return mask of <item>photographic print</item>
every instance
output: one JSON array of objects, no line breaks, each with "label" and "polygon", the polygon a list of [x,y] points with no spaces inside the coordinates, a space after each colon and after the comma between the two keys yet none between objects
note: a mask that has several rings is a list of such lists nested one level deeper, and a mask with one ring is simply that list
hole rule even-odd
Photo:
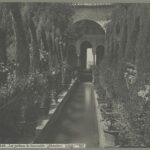
[{"label": "photographic print", "polygon": [[140,148],[150,147],[150,4],[138,3],[115,3],[97,1],[96,2],[92,1],[37,2],[0,2],[0,147],[6,144],[12,144],[7,147],[12,148],[13,144],[24,147],[67,148]]}]

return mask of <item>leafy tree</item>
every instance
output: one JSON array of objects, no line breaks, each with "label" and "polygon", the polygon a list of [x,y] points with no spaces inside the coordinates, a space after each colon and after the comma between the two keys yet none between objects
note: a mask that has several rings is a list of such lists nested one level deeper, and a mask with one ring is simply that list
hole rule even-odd
[{"label": "leafy tree", "polygon": [[22,18],[20,10],[20,4],[18,3],[9,3],[8,6],[11,12],[13,17],[15,33],[16,37],[16,59],[18,66],[16,72],[18,77],[23,77],[23,76],[28,74],[29,70],[30,61],[29,54],[29,48],[25,32]]}]

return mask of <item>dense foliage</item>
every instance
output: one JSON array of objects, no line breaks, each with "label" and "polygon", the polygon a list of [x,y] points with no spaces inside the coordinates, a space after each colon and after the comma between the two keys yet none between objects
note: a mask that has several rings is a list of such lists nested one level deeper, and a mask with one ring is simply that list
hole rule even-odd
[{"label": "dense foliage", "polygon": [[68,70],[67,65],[61,65],[67,63],[67,59],[65,53],[67,53],[67,44],[70,36],[74,38],[73,35],[68,32],[72,22],[73,8],[70,4],[60,3],[1,3],[0,6],[0,73],[0,109],[1,113],[0,118],[0,142],[16,142],[19,138],[21,136],[26,133],[33,133],[27,129],[35,129],[38,118],[41,113],[48,113],[51,102],[53,98],[57,101],[57,95],[66,87],[70,84],[72,76],[70,75],[73,73]]},{"label": "dense foliage", "polygon": [[[118,131],[118,144],[122,146],[150,146],[150,142],[149,138],[150,134],[150,122],[149,117],[150,109],[149,105],[150,101],[149,92],[150,94],[149,75],[149,49],[149,43],[147,39],[149,36],[149,28],[150,22],[148,21],[149,15],[149,5],[144,5],[117,4],[113,12],[111,22],[107,25],[106,36],[106,51],[108,52],[102,62],[98,69],[98,77],[99,84],[97,85],[100,97],[103,96],[107,105],[111,102],[111,118],[115,119],[114,127],[117,133]],[[105,94],[103,95],[101,91]]]}]

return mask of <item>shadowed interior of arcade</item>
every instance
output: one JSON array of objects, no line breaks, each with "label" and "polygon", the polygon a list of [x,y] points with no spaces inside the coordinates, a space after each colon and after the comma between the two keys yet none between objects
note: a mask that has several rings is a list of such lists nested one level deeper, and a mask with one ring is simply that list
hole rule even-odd
[{"label": "shadowed interior of arcade", "polygon": [[74,42],[75,48],[76,46],[76,51],[78,58],[77,57],[78,61],[77,65],[79,72],[79,74],[81,81],[92,81],[92,69],[94,65],[96,65],[98,66],[102,59],[104,55],[104,41],[103,41],[105,34],[105,32],[101,25],[96,22],[89,20],[81,20],[73,24],[72,28],[76,31],[80,31],[80,36],[76,42]]}]

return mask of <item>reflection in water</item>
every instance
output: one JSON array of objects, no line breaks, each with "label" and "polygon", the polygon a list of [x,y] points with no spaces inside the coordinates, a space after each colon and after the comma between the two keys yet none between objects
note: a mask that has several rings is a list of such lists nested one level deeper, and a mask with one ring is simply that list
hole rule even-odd
[{"label": "reflection in water", "polygon": [[85,106],[86,110],[90,109],[91,101],[91,97],[92,99],[91,94],[91,89],[92,91],[91,87],[91,84],[90,83],[86,83],[84,86],[85,90],[85,99],[84,97],[85,102]]},{"label": "reflection in water", "polygon": [[41,136],[41,137],[37,143],[85,143],[87,147],[98,147],[98,132],[96,115],[95,108],[92,85],[91,83],[81,83],[74,93],[70,98],[68,102],[63,109],[62,114],[60,115],[53,128],[49,127],[49,123],[48,123],[46,128]]}]

